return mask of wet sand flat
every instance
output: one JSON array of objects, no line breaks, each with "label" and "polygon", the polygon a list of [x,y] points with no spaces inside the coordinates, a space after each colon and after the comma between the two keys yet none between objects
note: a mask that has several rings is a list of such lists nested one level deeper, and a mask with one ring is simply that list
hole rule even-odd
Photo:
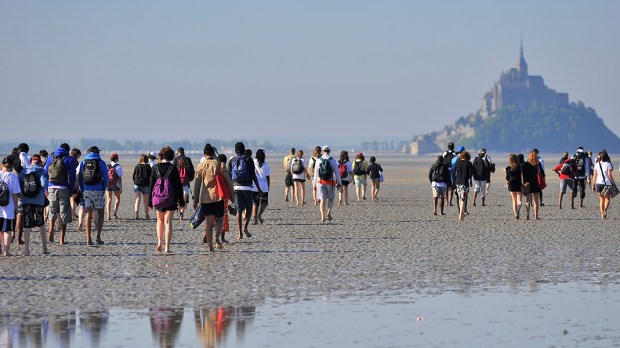
[{"label": "wet sand flat", "polygon": [[[225,304],[234,306],[259,303],[270,297],[291,302],[320,298],[326,295],[359,296],[417,292],[430,295],[448,292],[484,292],[507,286],[519,287],[531,284],[562,283],[617,284],[619,280],[620,258],[619,203],[613,200],[607,221],[601,221],[598,212],[598,200],[590,190],[586,193],[585,208],[569,209],[566,197],[563,211],[557,208],[558,179],[550,174],[540,221],[515,220],[512,216],[510,198],[504,187],[500,163],[485,207],[470,205],[466,221],[458,221],[456,206],[447,208],[447,216],[432,216],[430,185],[426,177],[433,157],[378,156],[385,170],[386,181],[380,191],[380,202],[356,202],[351,189],[349,206],[334,208],[332,223],[321,224],[318,208],[313,206],[308,184],[305,207],[298,207],[283,200],[283,175],[280,169],[280,155],[268,159],[273,172],[270,204],[264,215],[264,224],[250,227],[252,238],[235,241],[236,222],[231,218],[230,244],[225,244],[222,251],[210,253],[202,242],[202,228],[191,230],[187,221],[174,221],[173,255],[163,255],[156,251],[155,220],[133,220],[133,195],[129,181],[135,161],[124,161],[125,180],[119,220],[105,221],[103,236],[106,245],[87,248],[84,232],[75,233],[76,223],[69,225],[66,246],[50,245],[51,255],[42,255],[38,239],[33,232],[30,257],[0,257],[0,305],[2,313],[64,312],[68,309],[93,310],[109,308],[143,309],[153,306],[196,308]],[[23,254],[23,247],[12,244],[11,253]]]}]

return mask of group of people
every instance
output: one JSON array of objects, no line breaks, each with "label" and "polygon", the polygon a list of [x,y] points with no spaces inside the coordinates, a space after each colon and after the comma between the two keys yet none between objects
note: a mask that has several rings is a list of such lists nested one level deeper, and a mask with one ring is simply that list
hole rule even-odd
[{"label": "group of people", "polygon": [[[486,196],[489,191],[491,176],[495,171],[495,165],[487,154],[486,149],[479,149],[472,162],[470,154],[462,145],[454,152],[454,144],[450,142],[446,151],[436,159],[429,171],[429,179],[433,196],[433,214],[438,215],[437,206],[439,202],[440,215],[445,215],[444,208],[446,200],[452,206],[452,196],[456,193],[459,211],[458,219],[463,221],[467,213],[467,205],[471,186],[474,186],[473,206],[477,205],[476,200],[480,194],[482,207],[486,205]],[[575,209],[574,201],[579,192],[580,207],[584,207],[584,201],[587,185],[599,195],[599,208],[602,219],[606,219],[611,198],[617,194],[617,189],[613,175],[613,166],[606,150],[602,150],[594,160],[591,151],[586,153],[581,145],[571,157],[566,151],[553,171],[558,174],[560,181],[560,191],[558,199],[558,208],[562,209],[563,197],[569,187],[571,189],[570,208]],[[525,195],[526,219],[530,220],[530,213],[533,209],[533,218],[539,220],[540,206],[544,206],[543,191],[547,185],[544,161],[540,156],[538,149],[532,149],[526,157],[522,154],[509,154],[508,159],[509,165],[504,169],[505,181],[504,185],[510,193],[514,218],[519,220],[523,203],[521,198]]]},{"label": "group of people", "polygon": [[[337,184],[333,195],[329,193],[328,197],[334,196],[331,200],[335,200],[335,192],[338,192],[338,206],[349,205],[349,193],[348,188],[350,184],[354,184],[357,201],[366,200],[366,190],[369,179],[371,187],[371,201],[375,202],[379,200],[378,194],[383,177],[383,169],[374,156],[369,158],[370,164],[366,161],[362,152],[358,153],[354,161],[350,160],[348,151],[341,151],[337,160],[330,155],[331,151],[329,146],[316,146],[307,164],[302,150],[290,149],[290,153],[284,157],[282,167],[285,174],[285,201],[289,201],[289,195],[297,206],[306,204],[306,193],[305,185],[306,181],[311,182],[313,202],[315,206],[324,200],[320,189],[325,183],[321,182],[320,171],[321,165],[329,158],[331,163],[336,165],[332,170],[335,176],[340,178],[341,188]],[[324,217],[331,221],[331,215],[327,213]]]},{"label": "group of people", "polygon": [[[28,144],[20,144],[11,155],[3,160],[0,175],[0,232],[2,236],[2,254],[10,255],[9,249],[16,236],[19,244],[24,244],[24,255],[30,255],[30,229],[39,228],[44,253],[48,254],[47,242],[53,242],[56,226],[60,230],[59,245],[65,244],[66,226],[78,217],[78,232],[84,223],[87,246],[103,245],[102,233],[105,217],[118,219],[118,211],[123,190],[123,171],[117,153],[110,153],[108,164],[103,160],[97,146],[90,147],[80,162],[81,152],[64,143],[49,156],[45,151],[30,156]],[[183,220],[187,204],[191,201],[196,214],[203,216],[206,222],[203,240],[211,251],[221,248],[226,241],[225,233],[229,231],[228,212],[236,216],[238,231],[237,240],[252,237],[248,228],[253,216],[254,224],[263,224],[263,213],[268,205],[271,171],[263,149],[258,149],[253,160],[251,151],[241,141],[235,144],[235,154],[229,160],[214,147],[206,143],[199,165],[195,167],[181,146],[176,152],[168,146],[159,151],[141,155],[133,171],[132,179],[135,196],[134,211],[136,220],[140,219],[140,204],[148,221],[152,210],[156,214],[157,251],[171,253],[172,225],[176,211]],[[297,152],[293,149],[284,167],[287,172],[285,183],[287,200],[291,181],[295,186],[291,194],[297,204],[305,205],[305,180],[312,182],[314,203],[320,207],[321,222],[330,221],[336,193],[339,197],[339,204],[349,204],[347,186],[354,181],[358,200],[365,200],[367,176],[371,183],[371,200],[378,201],[378,194],[383,170],[372,156],[367,164],[361,152],[352,164],[347,152],[343,150],[338,161],[330,156],[330,146],[316,147],[307,167],[301,150]],[[96,237],[92,239],[93,221]],[[50,228],[44,229],[47,221]]]}]

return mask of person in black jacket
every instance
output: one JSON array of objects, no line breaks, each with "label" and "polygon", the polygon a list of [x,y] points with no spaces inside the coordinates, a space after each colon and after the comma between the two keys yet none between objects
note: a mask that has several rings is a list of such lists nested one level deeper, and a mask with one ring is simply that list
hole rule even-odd
[{"label": "person in black jacket", "polygon": [[381,174],[383,170],[380,164],[376,163],[376,159],[373,155],[370,158],[370,164],[365,172],[368,174],[371,181],[371,201],[379,201],[377,196],[380,188],[380,181]]},{"label": "person in black jacket", "polygon": [[436,161],[431,167],[429,171],[429,180],[431,183],[431,187],[433,194],[433,215],[437,215],[437,204],[440,200],[440,214],[445,216],[444,209],[444,205],[446,194],[447,189],[450,178],[450,173],[449,168],[446,164],[443,156],[438,156]]},{"label": "person in black jacket", "polygon": [[[183,188],[184,193],[183,197],[186,202],[189,201],[190,191],[190,182],[194,180],[195,174],[195,169],[190,157],[185,156],[184,149],[182,146],[177,149],[177,156],[173,160],[174,165],[177,167]],[[185,207],[179,207],[179,219],[183,220],[184,213],[185,211]]]},{"label": "person in black jacket", "polygon": [[457,194],[459,206],[459,220],[464,220],[465,213],[467,214],[466,207],[472,174],[473,171],[469,153],[464,151],[459,154],[454,166],[454,175]]},{"label": "person in black jacket", "polygon": [[[169,248],[172,236],[172,221],[174,216],[174,212],[180,207],[185,207],[185,201],[183,195],[183,188],[178,170],[172,162],[174,158],[174,151],[168,146],[161,149],[159,153],[159,163],[153,167],[149,188],[150,195],[149,200],[149,206],[155,209],[157,217],[157,239],[158,237],[157,251],[162,251],[162,239],[165,230],[165,248],[164,250],[166,254],[170,253]],[[158,178],[161,178],[163,182],[167,176],[170,184],[168,188],[169,192],[170,202],[167,206],[160,203],[163,200],[161,194],[161,188],[154,189]]]},{"label": "person in black jacket", "polygon": [[474,191],[473,206],[476,206],[476,200],[479,193],[481,197],[482,206],[485,206],[487,177],[488,177],[491,171],[487,168],[488,164],[485,157],[487,152],[483,149],[479,149],[478,152],[478,156],[474,159],[473,164],[473,178],[475,186]]}]

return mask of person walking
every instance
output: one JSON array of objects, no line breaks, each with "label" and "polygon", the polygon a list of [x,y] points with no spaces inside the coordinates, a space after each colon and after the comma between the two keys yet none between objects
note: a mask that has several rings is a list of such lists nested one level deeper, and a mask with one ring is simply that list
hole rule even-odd
[{"label": "person walking", "polygon": [[605,187],[616,185],[613,175],[613,169],[610,158],[606,151],[600,151],[597,163],[594,164],[594,168],[592,181],[594,184],[592,189],[599,194],[599,208],[602,220],[606,220],[608,209],[612,198],[604,192]]},{"label": "person walking", "polygon": [[555,172],[559,175],[560,181],[560,191],[558,199],[559,209],[562,209],[562,205],[563,195],[566,193],[567,187],[570,187],[572,191],[570,198],[570,208],[574,210],[574,199],[576,196],[576,192],[575,177],[576,167],[575,163],[572,158],[568,158],[567,155],[567,159],[562,163],[556,166],[553,170]]},{"label": "person walking", "polygon": [[31,165],[24,167],[19,176],[19,180],[21,188],[21,205],[17,210],[21,210],[21,214],[23,218],[24,252],[24,256],[30,255],[30,239],[32,228],[39,228],[40,235],[43,254],[48,254],[44,214],[45,197],[44,193],[47,186],[47,175],[43,168],[43,163],[39,154],[34,154],[31,158]]},{"label": "person walking", "polygon": [[320,201],[319,208],[320,206],[321,222],[322,224],[326,220],[331,221],[332,217],[331,213],[333,206],[333,201],[335,197],[336,190],[340,190],[342,184],[336,160],[330,156],[330,147],[325,145],[322,149],[323,154],[319,159],[315,168],[314,178],[317,189],[317,197]]},{"label": "person walking", "polygon": [[115,219],[118,219],[118,215],[117,215],[120,203],[122,192],[122,177],[123,173],[122,168],[119,162],[119,157],[117,153],[110,153],[110,162],[107,166],[108,178],[108,185],[106,191],[106,198],[107,220],[111,220],[111,216],[112,212],[111,208],[112,204],[112,197],[114,196],[115,200],[114,205],[114,209],[113,214]]},{"label": "person walking", "polygon": [[313,203],[316,207],[318,205],[317,192],[316,186],[315,186],[314,182],[315,182],[313,177],[316,164],[316,163],[321,155],[321,148],[320,146],[316,146],[313,151],[313,154],[309,161],[309,163],[307,171],[307,180],[311,182],[312,186]]},{"label": "person walking", "polygon": [[2,162],[2,166],[0,172],[0,233],[4,245],[3,252],[3,256],[11,256],[9,250],[13,232],[14,230],[14,220],[16,217],[18,202],[18,195],[20,194],[21,190],[18,176],[13,171],[13,160],[9,157],[5,157]]},{"label": "person walking", "polygon": [[509,165],[505,169],[505,178],[506,180],[505,187],[507,187],[512,199],[512,205],[514,217],[518,220],[520,217],[520,211],[522,204],[522,196],[521,191],[522,179],[522,175],[521,166],[517,154],[510,154],[508,158]]},{"label": "person walking", "polygon": [[199,204],[202,212],[206,218],[205,225],[205,235],[210,252],[214,251],[213,242],[213,227],[215,227],[215,248],[219,250],[223,247],[221,239],[222,235],[222,230],[223,218],[225,214],[225,197],[220,196],[216,178],[219,174],[223,176],[230,192],[234,191],[232,181],[227,171],[223,170],[222,165],[215,156],[215,150],[210,144],[206,144],[203,151],[205,160],[198,165],[196,171],[196,179],[194,182],[194,188],[193,205],[194,209],[198,209]]},{"label": "person walking", "polygon": [[487,162],[485,158],[487,152],[483,149],[478,149],[478,156],[474,160],[472,164],[473,171],[472,171],[474,183],[474,191],[473,206],[476,206],[476,201],[479,193],[481,197],[481,205],[485,206],[486,193],[487,189],[487,178],[490,174],[490,170],[487,166]]},{"label": "person walking", "polygon": [[305,161],[303,158],[303,154],[304,154],[302,150],[298,150],[296,155],[291,161],[290,170],[292,178],[294,185],[293,193],[296,206],[300,206],[300,200],[302,206],[305,205],[305,192],[306,172],[306,168]]},{"label": "person walking", "polygon": [[55,224],[60,216],[60,238],[59,245],[65,244],[65,235],[67,224],[71,223],[72,219],[70,203],[70,197],[76,194],[76,174],[77,164],[73,158],[69,155],[70,148],[68,144],[63,143],[48,159],[44,167],[48,177],[47,197],[49,201],[49,216],[50,224],[48,238],[48,242],[54,242],[54,236]]},{"label": "person walking", "polygon": [[235,198],[234,199],[237,210],[237,215],[238,235],[237,240],[242,240],[244,235],[249,238],[252,236],[248,229],[248,227],[252,214],[253,198],[252,185],[255,185],[258,190],[259,194],[262,193],[260,186],[257,180],[256,173],[253,160],[249,157],[245,155],[245,146],[243,142],[237,142],[235,145],[235,156],[230,159],[227,166],[228,171],[232,174],[232,178]]},{"label": "person walking", "polygon": [[459,153],[453,167],[454,183],[456,187],[459,211],[459,220],[463,221],[466,213],[466,207],[472,176],[473,167],[471,162],[469,153],[464,150]]},{"label": "person walking", "polygon": [[268,205],[268,195],[270,187],[270,179],[271,173],[269,165],[266,161],[266,157],[264,149],[258,149],[256,152],[254,162],[256,175],[261,193],[258,192],[258,188],[254,193],[253,210],[252,214],[254,217],[254,224],[263,223],[262,215]]},{"label": "person walking", "polygon": [[157,251],[162,251],[163,238],[165,237],[164,253],[170,254],[170,245],[172,237],[172,221],[176,210],[186,204],[183,197],[183,189],[178,171],[173,163],[174,157],[174,152],[171,147],[167,146],[161,149],[158,155],[159,159],[159,163],[153,167],[149,189],[149,207],[155,209],[157,218],[157,223],[156,227],[157,235]]},{"label": "person walking", "polygon": [[290,153],[283,158],[283,168],[285,175],[285,201],[288,202],[289,200],[289,192],[292,196],[294,190],[293,186],[294,186],[292,175],[290,168],[292,159],[295,157],[295,152],[296,150],[293,146],[290,150]]},{"label": "person walking", "polygon": [[450,174],[449,181],[447,184],[447,188],[446,197],[450,206],[453,205],[452,201],[454,193],[455,188],[453,180],[453,168],[452,164],[454,159],[458,154],[454,149],[454,142],[448,142],[447,150],[442,153],[442,157],[444,158],[444,161],[448,166]]},{"label": "person walking", "polygon": [[368,175],[371,182],[371,201],[375,202],[379,200],[377,196],[380,188],[383,170],[380,164],[376,163],[376,159],[373,155],[370,158],[370,164],[366,171]]},{"label": "person walking", "polygon": [[338,170],[340,174],[342,182],[342,189],[339,193],[339,198],[338,205],[349,205],[348,200],[348,187],[352,177],[353,168],[347,151],[341,151],[340,156],[338,163]]},{"label": "person walking", "polygon": [[528,155],[527,161],[522,165],[523,177],[523,181],[529,183],[530,190],[528,194],[526,194],[526,213],[527,211],[526,219],[529,220],[530,214],[530,208],[533,207],[535,220],[539,220],[540,192],[542,191],[538,183],[538,175],[546,176],[538,161],[538,157],[533,149]]},{"label": "person walking", "polygon": [[353,164],[353,169],[352,169],[354,176],[354,181],[356,189],[356,197],[358,202],[361,200],[366,200],[365,196],[367,184],[367,177],[366,173],[368,165],[362,152],[361,152],[356,155],[356,158]]},{"label": "person walking", "polygon": [[150,191],[149,192],[150,180],[152,173],[152,167],[150,166],[148,156],[144,154],[140,155],[139,163],[134,168],[133,175],[132,175],[134,186],[133,188],[135,196],[134,210],[135,214],[135,219],[139,220],[139,210],[141,200],[143,204],[145,219],[150,220],[148,203]]},{"label": "person walking", "polygon": [[448,167],[445,163],[443,156],[439,155],[434,163],[431,167],[429,171],[429,181],[431,182],[431,186],[433,197],[433,215],[437,215],[437,206],[438,200],[440,203],[440,214],[445,215],[444,211],[445,199],[447,187],[447,182],[449,179],[450,173]]},{"label": "person walking", "polygon": [[[184,194],[183,198],[187,203],[189,201],[190,193],[191,193],[190,186],[190,182],[194,180],[195,173],[195,169],[191,160],[192,159],[186,156],[185,157],[184,148],[180,146],[177,150],[176,156],[173,161],[177,168],[183,187]],[[185,207],[179,207],[179,219],[183,220],[185,209]]]},{"label": "person walking", "polygon": [[[541,170],[544,174],[545,170],[545,166],[544,159],[540,156],[539,151],[537,148],[534,148],[533,150],[536,154],[540,167]],[[545,205],[544,203],[543,196],[544,196],[543,193],[544,189],[541,188],[540,195],[540,205],[541,207]]]},{"label": "person walking", "polygon": [[86,245],[90,246],[94,245],[91,237],[92,227],[92,220],[95,219],[96,235],[96,242],[100,245],[105,244],[101,237],[104,220],[105,196],[109,181],[109,177],[107,172],[108,168],[105,162],[100,156],[100,149],[96,146],[92,146],[87,150],[87,154],[84,160],[78,165],[78,180],[80,191],[82,192],[85,214]]},{"label": "person walking", "polygon": [[572,158],[575,165],[574,181],[575,189],[575,196],[579,191],[580,204],[580,208],[584,208],[584,200],[585,196],[588,165],[587,156],[582,146],[579,146]]}]

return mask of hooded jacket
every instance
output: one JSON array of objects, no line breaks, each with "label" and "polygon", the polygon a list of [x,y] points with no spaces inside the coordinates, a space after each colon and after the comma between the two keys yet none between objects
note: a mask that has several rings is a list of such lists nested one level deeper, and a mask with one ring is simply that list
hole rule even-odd
[{"label": "hooded jacket", "polygon": [[[106,163],[101,158],[99,154],[95,152],[91,152],[86,155],[85,160],[80,163],[78,169],[78,179],[79,187],[81,192],[90,191],[105,191],[105,188],[107,188],[109,179],[108,174],[108,169]],[[85,184],[83,174],[85,162],[87,160],[93,160],[97,161],[99,166],[100,172],[102,179],[100,183],[95,185],[89,185]]]},{"label": "hooded jacket", "polygon": [[53,156],[49,156],[44,167],[45,172],[49,174],[49,167],[53,161],[55,157],[63,157],[64,155],[63,163],[67,171],[67,180],[63,183],[59,184],[55,184],[50,182],[48,184],[48,188],[68,188],[71,194],[74,194],[76,190],[76,172],[77,164],[75,160],[69,155],[69,151],[62,148],[58,148],[53,154]]}]

